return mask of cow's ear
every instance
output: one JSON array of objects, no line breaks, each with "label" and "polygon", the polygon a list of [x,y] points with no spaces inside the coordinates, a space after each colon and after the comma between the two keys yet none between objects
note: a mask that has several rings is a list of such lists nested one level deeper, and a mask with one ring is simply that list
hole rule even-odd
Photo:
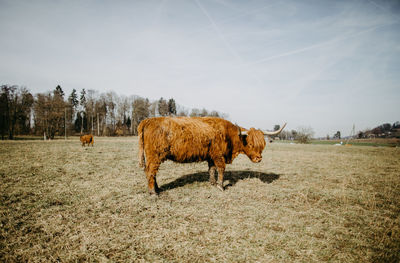
[{"label": "cow's ear", "polygon": [[241,129],[239,125],[235,124],[236,128],[237,128],[237,132],[238,136],[241,136],[242,134]]},{"label": "cow's ear", "polygon": [[242,128],[236,124],[236,126],[238,130],[238,136],[243,137],[241,138],[246,138],[248,134],[248,131],[246,130],[242,130]]}]

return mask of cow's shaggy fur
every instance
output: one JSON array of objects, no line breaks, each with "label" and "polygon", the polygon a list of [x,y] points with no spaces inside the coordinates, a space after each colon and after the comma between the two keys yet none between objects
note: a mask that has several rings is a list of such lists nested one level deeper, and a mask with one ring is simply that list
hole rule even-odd
[{"label": "cow's shaggy fur", "polygon": [[82,147],[86,146],[84,145],[87,144],[89,146],[91,144],[93,148],[94,140],[93,135],[89,134],[90,135],[82,135],[80,136],[80,140],[82,144]]},{"label": "cow's shaggy fur", "polygon": [[[159,117],[144,120],[138,125],[139,145],[139,165],[145,168],[150,193],[157,193],[158,189],[156,178],[156,174],[161,163],[166,160],[170,160],[181,163],[207,161],[209,166],[210,182],[215,185],[215,175],[218,171],[218,178],[217,187],[223,191],[223,175],[225,168],[225,164],[229,164],[241,153],[246,154],[252,162],[260,162],[262,158],[261,154],[266,144],[263,132],[252,128],[248,130],[239,127],[224,119],[211,117]],[[246,131],[246,136],[241,132]]]}]

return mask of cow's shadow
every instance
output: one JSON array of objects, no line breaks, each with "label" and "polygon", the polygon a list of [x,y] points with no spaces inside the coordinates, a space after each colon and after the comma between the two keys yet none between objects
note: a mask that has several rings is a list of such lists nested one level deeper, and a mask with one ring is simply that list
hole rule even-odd
[{"label": "cow's shadow", "polygon": [[[277,174],[271,173],[265,173],[253,171],[226,171],[224,174],[224,179],[225,189],[229,188],[235,185],[238,181],[243,180],[249,178],[257,178],[264,183],[271,183],[281,177]],[[197,173],[185,175],[169,183],[162,185],[159,189],[160,192],[181,187],[190,184],[197,182],[209,182],[209,172],[199,172]],[[230,182],[227,184],[228,180]]]}]

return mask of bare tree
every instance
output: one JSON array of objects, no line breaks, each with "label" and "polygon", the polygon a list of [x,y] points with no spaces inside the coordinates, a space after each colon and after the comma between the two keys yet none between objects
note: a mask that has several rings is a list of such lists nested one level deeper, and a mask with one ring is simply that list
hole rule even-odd
[{"label": "bare tree", "polygon": [[56,90],[52,93],[42,94],[37,94],[34,108],[35,112],[35,126],[36,132],[43,133],[45,138],[49,138],[53,139],[56,134],[63,135],[64,131],[65,104],[63,99],[60,93]]},{"label": "bare tree", "polygon": [[209,116],[209,113],[208,112],[204,107],[200,113],[200,116],[203,117]]},{"label": "bare tree", "polygon": [[214,117],[222,117],[220,113],[214,110],[210,112],[209,115],[209,116]]},{"label": "bare tree", "polygon": [[[314,134],[313,128],[309,127],[302,126],[301,128],[300,126],[294,134],[294,139],[300,143],[309,143],[312,138],[313,138]],[[293,131],[292,132],[293,134]]]},{"label": "bare tree", "polygon": [[182,116],[180,117],[187,116],[188,116],[188,112],[184,110],[180,110],[177,115],[178,116]]},{"label": "bare tree", "polygon": [[166,100],[161,97],[159,101],[158,102],[158,113],[162,116],[167,116],[169,112],[168,104]]},{"label": "bare tree", "polygon": [[150,103],[148,99],[146,99],[138,97],[134,100],[133,104],[132,121],[132,133],[137,136],[137,128],[140,122],[145,119],[149,117],[150,117],[150,113],[149,109]]},{"label": "bare tree", "polygon": [[149,108],[149,117],[155,117],[157,116],[158,108],[158,101],[153,101],[155,102],[150,103]]},{"label": "bare tree", "polygon": [[289,131],[285,131],[285,130],[281,132],[278,136],[281,140],[288,140],[292,139],[291,132]]},{"label": "bare tree", "polygon": [[95,108],[96,110],[95,106],[97,98],[97,93],[95,90],[89,89],[86,96],[86,111],[88,126],[88,130],[90,130],[93,135],[94,132],[96,119],[95,116],[96,115]]},{"label": "bare tree", "polygon": [[98,132],[97,135],[105,135],[106,124],[107,110],[107,100],[104,94],[103,93],[97,101],[96,100],[95,107],[96,114],[97,128]]},{"label": "bare tree", "polygon": [[[121,96],[118,101],[117,109],[118,115],[118,119],[117,123],[118,129],[120,129],[123,135],[127,135],[128,131],[129,133],[130,123],[131,121],[129,112],[131,107],[127,96]],[[129,126],[128,123],[128,119],[129,121]]]},{"label": "bare tree", "polygon": [[201,113],[199,109],[195,108],[193,108],[190,113],[190,117],[194,117],[201,116]]},{"label": "bare tree", "polygon": [[109,127],[105,129],[107,129],[107,135],[113,135],[115,131],[116,123],[116,118],[117,98],[117,94],[114,92],[108,92],[107,94],[106,92],[107,106],[107,117],[109,121]]}]

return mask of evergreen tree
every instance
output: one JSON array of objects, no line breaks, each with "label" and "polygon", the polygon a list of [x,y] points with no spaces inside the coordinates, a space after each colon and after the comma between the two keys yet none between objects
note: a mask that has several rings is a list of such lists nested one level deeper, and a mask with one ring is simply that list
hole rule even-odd
[{"label": "evergreen tree", "polygon": [[78,112],[76,115],[75,121],[74,124],[74,128],[75,132],[81,132],[82,128],[82,117],[80,113]]},{"label": "evergreen tree", "polygon": [[3,140],[9,137],[9,129],[11,120],[10,119],[10,111],[11,103],[10,99],[11,87],[7,85],[2,85],[1,87],[0,102],[0,110],[1,114],[0,119],[0,125],[2,140]]},{"label": "evergreen tree", "polygon": [[131,119],[129,115],[125,123],[125,125],[129,128],[130,127],[132,122],[131,123]]},{"label": "evergreen tree", "polygon": [[68,98],[67,105],[67,120],[69,128],[71,131],[74,130],[74,117],[76,113],[79,104],[78,97],[78,96],[75,89],[74,88]]},{"label": "evergreen tree", "polygon": [[83,88],[81,92],[80,101],[80,105],[81,109],[79,114],[81,118],[81,122],[80,126],[81,128],[80,133],[83,134],[84,129],[85,131],[85,127],[84,123],[87,123],[86,117],[86,92],[84,88]]},{"label": "evergreen tree", "polygon": [[66,104],[64,101],[64,93],[61,87],[58,85],[53,91],[53,95],[51,99],[50,97],[50,102],[52,106],[52,112],[50,112],[51,121],[54,128],[54,134],[51,134],[53,138],[56,133],[59,135],[64,135],[66,120],[65,119],[65,110]]},{"label": "evergreen tree", "polygon": [[82,89],[80,99],[80,105],[83,109],[84,111],[86,107],[86,93],[85,89]]},{"label": "evergreen tree", "polygon": [[10,139],[14,139],[14,136],[18,134],[25,134],[29,133],[30,129],[30,118],[32,107],[34,100],[32,94],[24,87],[13,86],[3,85],[0,91],[0,124],[1,136],[4,140],[6,136]]},{"label": "evergreen tree", "polygon": [[54,92],[55,96],[56,94],[63,98],[64,100],[64,95],[65,95],[60,85],[56,85],[58,86],[56,87]]},{"label": "evergreen tree", "polygon": [[177,113],[175,100],[172,97],[170,100],[169,98],[168,105],[168,111],[169,115],[176,115]]},{"label": "evergreen tree", "polygon": [[75,111],[78,106],[79,104],[77,93],[76,95],[76,91],[77,90],[73,89],[68,99],[68,101],[70,105]]}]

